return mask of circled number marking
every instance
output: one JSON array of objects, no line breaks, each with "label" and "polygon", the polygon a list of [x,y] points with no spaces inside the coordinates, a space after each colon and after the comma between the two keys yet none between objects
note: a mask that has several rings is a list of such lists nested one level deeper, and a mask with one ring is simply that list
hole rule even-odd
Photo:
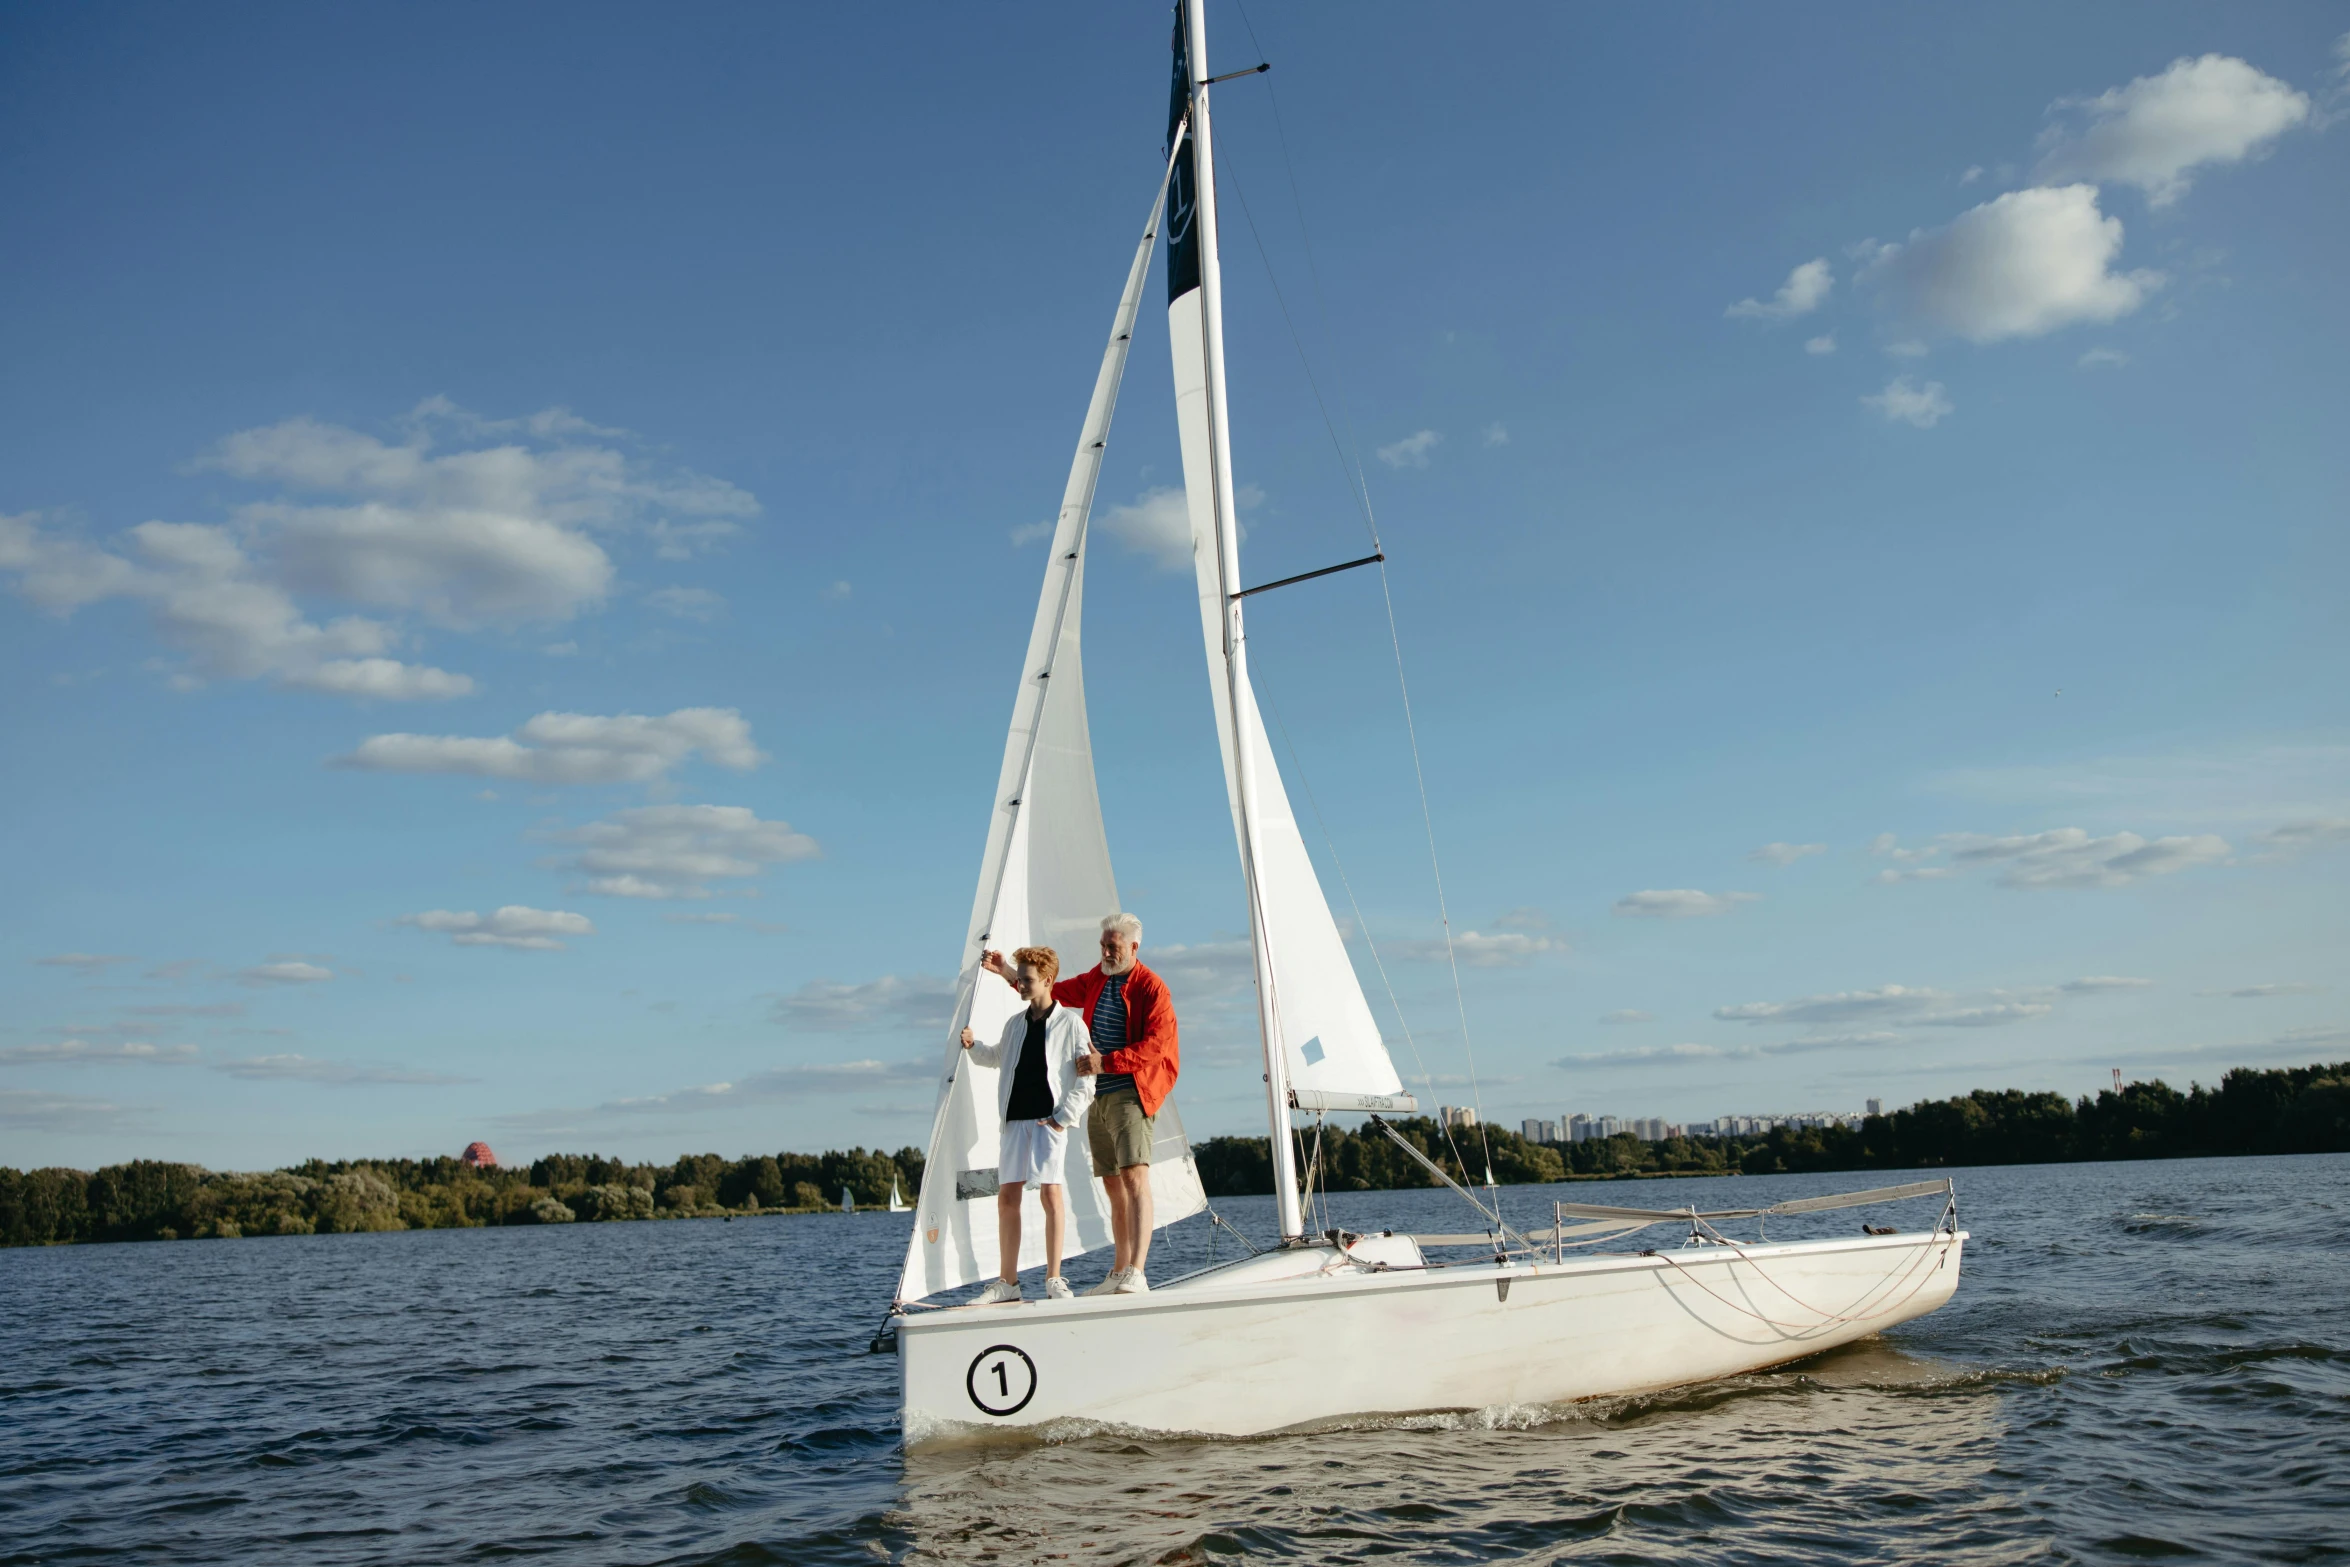
[{"label": "circled number marking", "polygon": [[1037,1387],[1037,1371],[1031,1359],[1015,1346],[1001,1344],[984,1349],[972,1362],[966,1376],[966,1390],[974,1406],[991,1416],[1004,1417],[1016,1414],[1029,1403]]}]

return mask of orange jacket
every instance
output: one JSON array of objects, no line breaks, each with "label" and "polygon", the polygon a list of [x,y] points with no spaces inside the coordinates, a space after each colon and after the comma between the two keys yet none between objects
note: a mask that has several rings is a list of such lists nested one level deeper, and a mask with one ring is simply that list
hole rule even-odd
[{"label": "orange jacket", "polygon": [[[1103,1054],[1104,1071],[1132,1074],[1145,1115],[1155,1115],[1176,1082],[1179,1071],[1178,1029],[1175,1013],[1165,984],[1155,973],[1138,962],[1126,975],[1123,995],[1128,1015],[1126,1047]],[[1099,965],[1089,972],[1054,984],[1054,1000],[1077,1011],[1090,1027],[1094,1005],[1104,987],[1105,977]]]}]

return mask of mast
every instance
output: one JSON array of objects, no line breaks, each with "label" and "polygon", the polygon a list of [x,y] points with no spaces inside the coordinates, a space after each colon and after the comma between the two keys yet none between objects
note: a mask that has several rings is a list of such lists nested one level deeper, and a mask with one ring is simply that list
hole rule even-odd
[{"label": "mast", "polygon": [[1237,523],[1227,414],[1212,135],[1210,117],[1204,0],[1181,0],[1185,47],[1178,67],[1187,71],[1208,418],[1209,459],[1218,571],[1223,597],[1224,645],[1228,699],[1225,705],[1236,772],[1240,851],[1247,896],[1269,1116],[1271,1159],[1280,1230],[1285,1241],[1301,1237],[1304,1227],[1295,1158],[1289,1135],[1289,1084],[1277,1005],[1276,980],[1258,876],[1257,789],[1255,757],[1243,724],[1247,710],[1246,646],[1239,587]]}]

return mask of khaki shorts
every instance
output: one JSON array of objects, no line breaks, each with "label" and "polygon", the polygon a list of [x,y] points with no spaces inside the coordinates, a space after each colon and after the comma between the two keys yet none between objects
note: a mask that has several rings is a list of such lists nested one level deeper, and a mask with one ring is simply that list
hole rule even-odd
[{"label": "khaki shorts", "polygon": [[1151,1163],[1154,1134],[1154,1118],[1144,1114],[1137,1091],[1124,1087],[1095,1099],[1088,1116],[1088,1138],[1094,1172],[1099,1175]]}]

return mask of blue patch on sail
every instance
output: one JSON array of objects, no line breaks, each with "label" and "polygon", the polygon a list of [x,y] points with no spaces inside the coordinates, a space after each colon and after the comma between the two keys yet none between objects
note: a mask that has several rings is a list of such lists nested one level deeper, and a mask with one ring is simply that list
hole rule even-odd
[{"label": "blue patch on sail", "polygon": [[1300,1055],[1308,1065],[1318,1064],[1327,1054],[1318,1036],[1307,1041],[1301,1048]]}]

